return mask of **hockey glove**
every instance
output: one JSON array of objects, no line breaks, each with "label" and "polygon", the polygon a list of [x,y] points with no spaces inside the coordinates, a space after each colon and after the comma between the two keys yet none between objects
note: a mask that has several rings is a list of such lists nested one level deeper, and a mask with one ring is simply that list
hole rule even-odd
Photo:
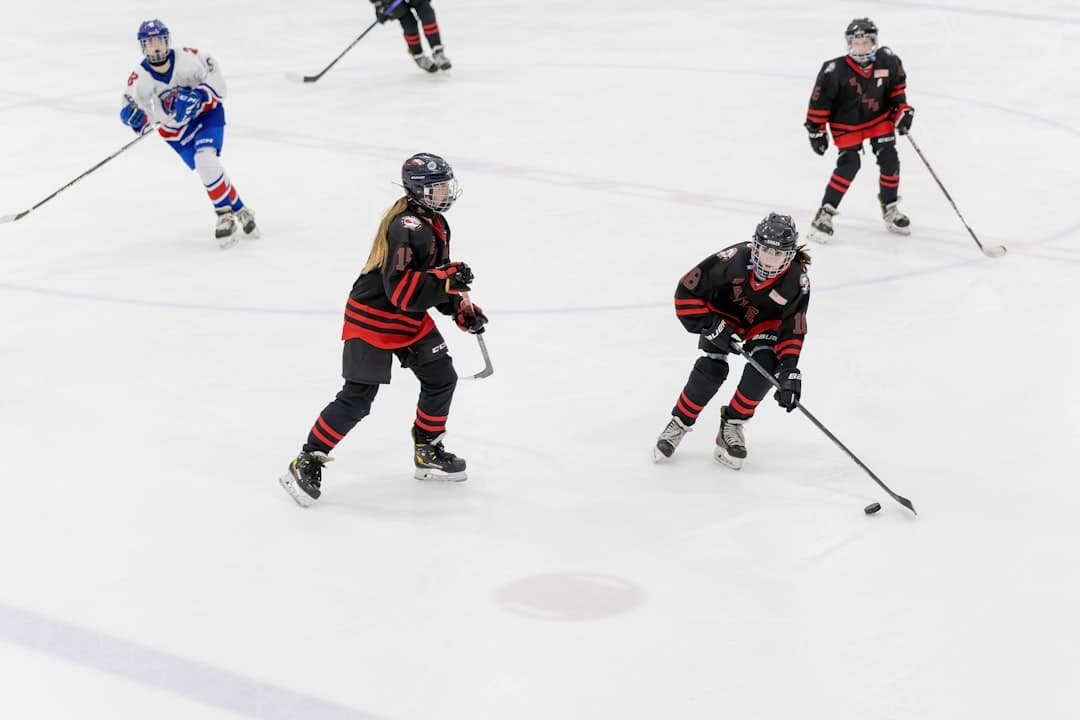
[{"label": "hockey glove", "polygon": [[181,125],[185,124],[195,117],[204,104],[208,103],[210,99],[209,94],[201,88],[179,88],[173,102],[173,114],[177,123]]},{"label": "hockey glove", "polygon": [[488,319],[480,307],[474,304],[461,303],[455,317],[455,321],[459,328],[466,332],[474,334],[482,334],[487,323]]},{"label": "hockey glove", "polygon": [[132,102],[121,109],[120,114],[122,122],[132,128],[136,133],[141,133],[148,123],[148,119],[144,111],[138,107],[136,103]]},{"label": "hockey glove", "polygon": [[739,348],[738,344],[739,339],[734,328],[727,324],[725,320],[719,319],[716,323],[702,330],[700,334],[703,341],[714,346],[719,350],[723,352],[738,352]]},{"label": "hockey glove", "polygon": [[906,135],[910,130],[913,120],[914,113],[913,108],[906,107],[901,111],[896,124],[897,133],[901,135]]},{"label": "hockey glove", "polygon": [[391,10],[389,8],[394,4],[393,0],[371,0],[375,7],[376,17],[379,23],[384,23],[393,19],[399,19],[404,16],[408,9],[405,4],[404,0]]},{"label": "hockey glove", "polygon": [[774,397],[780,406],[790,412],[796,409],[798,401],[801,395],[801,372],[796,368],[780,370],[777,375],[777,379],[779,383],[779,388],[774,395]]},{"label": "hockey glove", "polygon": [[827,134],[822,126],[807,126],[809,140],[812,150],[819,155],[824,155],[828,148],[829,144]]},{"label": "hockey glove", "polygon": [[450,262],[435,268],[429,271],[437,278],[445,281],[445,291],[449,294],[458,294],[471,290],[469,285],[474,279],[473,272],[465,262]]}]

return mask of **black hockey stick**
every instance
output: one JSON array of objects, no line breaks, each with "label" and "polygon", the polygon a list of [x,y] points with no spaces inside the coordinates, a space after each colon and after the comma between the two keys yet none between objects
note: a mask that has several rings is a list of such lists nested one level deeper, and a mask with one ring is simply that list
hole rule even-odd
[{"label": "black hockey stick", "polygon": [[[476,374],[464,376],[459,376],[460,379],[483,379],[493,374],[493,368],[483,335],[482,328],[480,333],[474,334],[477,339],[484,362],[484,368]],[[467,292],[461,293],[462,301],[472,306],[471,300]]]},{"label": "black hockey stick", "polygon": [[[346,54],[377,25],[382,23],[377,19],[369,26],[355,39],[327,66],[322,71],[315,75],[302,75],[298,73],[286,73],[286,78],[293,82],[306,83],[313,83],[317,81],[327,72]],[[397,0],[381,13],[385,16],[396,9],[404,0]]]},{"label": "black hockey stick", "polygon": [[156,124],[147,127],[140,135],[97,163],[93,166],[28,209],[15,214],[0,216],[0,224],[16,221],[24,217],[95,171],[111,160],[123,153],[149,135],[156,128]]},{"label": "black hockey stick", "polygon": [[971,228],[964,219],[957,206],[910,133],[905,135],[951,205],[965,227],[983,254],[989,257],[996,258],[1003,257],[1006,253],[1006,249],[1004,245],[999,245],[984,247]]},{"label": "black hockey stick", "polygon": [[[840,448],[882,488],[893,499],[916,515],[918,515],[911,501],[897,494],[881,480],[850,450],[813,415],[800,403],[796,400],[796,405],[801,412],[820,430]],[[746,360],[751,365],[779,391],[780,383],[770,374],[740,345],[739,352]]]}]

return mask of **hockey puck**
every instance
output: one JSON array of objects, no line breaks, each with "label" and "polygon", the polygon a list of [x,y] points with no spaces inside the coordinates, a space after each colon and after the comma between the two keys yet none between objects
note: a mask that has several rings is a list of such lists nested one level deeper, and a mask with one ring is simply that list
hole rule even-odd
[{"label": "hockey puck", "polygon": [[881,505],[876,502],[867,505],[864,509],[864,514],[871,515],[876,513],[881,510]]}]

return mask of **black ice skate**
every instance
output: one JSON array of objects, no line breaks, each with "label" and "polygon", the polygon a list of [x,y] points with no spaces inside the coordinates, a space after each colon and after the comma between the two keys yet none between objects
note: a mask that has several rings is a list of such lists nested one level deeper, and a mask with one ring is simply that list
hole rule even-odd
[{"label": "black ice skate", "polygon": [[824,204],[819,209],[811,222],[808,235],[811,239],[823,244],[828,242],[832,238],[834,230],[832,217],[837,214],[837,208],[829,204]]},{"label": "black ice skate", "polygon": [[736,470],[741,469],[743,461],[747,455],[743,430],[745,419],[728,418],[729,407],[725,406],[721,408],[721,426],[716,438],[716,443],[713,454],[714,460]]},{"label": "black ice skate", "polygon": [[280,483],[299,505],[306,507],[311,506],[321,496],[321,475],[323,466],[334,459],[322,451],[309,452],[302,452],[290,462],[288,471],[280,477]]},{"label": "black ice skate", "polygon": [[217,209],[217,220],[215,230],[215,236],[219,243],[219,247],[223,249],[229,248],[236,244],[239,238],[237,234],[236,218],[229,207]]},{"label": "black ice skate", "polygon": [[413,56],[415,62],[421,69],[433,74],[438,71],[439,67],[427,55],[421,53]]},{"label": "black ice skate", "polygon": [[235,217],[236,221],[240,226],[245,236],[252,238],[257,238],[259,234],[253,214],[249,208],[246,206],[235,212]]},{"label": "black ice skate", "polygon": [[903,235],[910,235],[910,221],[908,217],[899,211],[897,202],[887,204],[883,204],[882,209],[883,217],[886,229],[891,232]]},{"label": "black ice skate", "polygon": [[439,45],[432,48],[432,62],[441,70],[449,70],[452,66],[451,62],[445,54],[442,46]]},{"label": "black ice skate", "polygon": [[673,416],[658,438],[654,450],[654,461],[659,461],[671,457],[687,432],[693,431],[693,428],[684,424],[678,417]]},{"label": "black ice skate", "polygon": [[412,432],[414,443],[414,463],[416,467],[414,477],[419,480],[443,480],[459,482],[467,480],[466,467],[466,461],[446,451],[442,443],[445,433],[441,433],[433,437],[419,434],[414,425]]}]

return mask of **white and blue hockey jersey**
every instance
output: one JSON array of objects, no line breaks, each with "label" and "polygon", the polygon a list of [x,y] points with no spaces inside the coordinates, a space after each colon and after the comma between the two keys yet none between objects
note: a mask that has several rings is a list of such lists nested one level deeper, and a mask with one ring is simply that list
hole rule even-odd
[{"label": "white and blue hockey jersey", "polygon": [[[222,102],[226,93],[226,83],[217,61],[210,56],[195,49],[186,47],[179,51],[169,50],[170,63],[169,71],[163,74],[157,73],[145,58],[129,77],[124,95],[124,106],[134,101],[147,115],[151,123],[160,123],[158,131],[165,140],[182,142],[201,128],[221,126],[226,124]],[[173,103],[179,88],[202,88],[210,98],[186,124],[178,123],[173,113]]]}]

